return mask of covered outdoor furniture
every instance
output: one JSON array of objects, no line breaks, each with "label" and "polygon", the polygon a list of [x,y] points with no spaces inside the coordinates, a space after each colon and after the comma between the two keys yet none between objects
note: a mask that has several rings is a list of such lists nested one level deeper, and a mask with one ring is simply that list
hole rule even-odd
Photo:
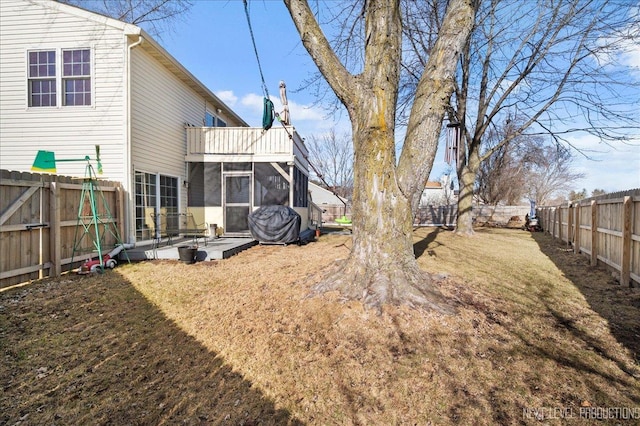
[{"label": "covered outdoor furniture", "polygon": [[261,243],[282,244],[287,244],[299,242],[300,237],[301,217],[297,212],[288,206],[278,205],[271,205],[261,207],[248,215],[248,219],[249,227],[252,237]]}]

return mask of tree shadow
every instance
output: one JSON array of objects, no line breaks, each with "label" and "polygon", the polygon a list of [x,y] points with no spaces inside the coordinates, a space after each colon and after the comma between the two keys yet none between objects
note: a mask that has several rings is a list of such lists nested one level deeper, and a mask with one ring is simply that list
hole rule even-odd
[{"label": "tree shadow", "polygon": [[[465,305],[484,317],[484,321],[474,320],[473,327],[484,322],[494,329],[495,339],[486,339],[488,346],[474,344],[472,339],[463,337],[449,345],[461,359],[478,359],[478,348],[484,348],[481,360],[491,360],[493,369],[509,371],[509,359],[515,362],[513,376],[507,375],[503,383],[492,382],[486,393],[484,402],[490,405],[494,424],[530,424],[526,421],[535,417],[526,411],[536,407],[524,402],[518,414],[514,414],[513,404],[508,402],[510,389],[517,388],[529,397],[541,397],[541,392],[547,391],[552,397],[545,402],[545,406],[573,410],[574,418],[582,418],[580,412],[581,402],[586,401],[597,406],[610,407],[627,404],[633,407],[640,403],[640,389],[638,385],[640,369],[615,347],[609,347],[611,339],[600,340],[599,330],[583,330],[575,320],[581,318],[573,312],[563,312],[558,306],[555,291],[537,287],[524,289],[513,301],[508,296],[504,299],[506,310],[502,310],[499,299],[486,299],[480,294],[472,292],[463,292],[461,296]],[[460,423],[458,419],[469,408],[465,385],[455,380],[457,372],[451,371],[448,385],[452,393],[461,392],[460,400],[453,398],[449,411],[449,417],[453,423]],[[563,388],[561,381],[550,379],[556,372],[559,377],[573,377],[575,381]],[[513,308],[515,300],[521,303],[522,312],[515,312]],[[608,367],[610,360],[623,374]],[[515,291],[515,287],[506,285],[502,291]],[[523,364],[517,365],[517,360],[527,360],[528,368]],[[620,395],[624,395],[627,401],[620,401]],[[584,356],[593,351],[597,356]],[[535,418],[539,422],[547,418]],[[499,332],[501,328],[508,337]],[[528,308],[529,303],[536,308]],[[518,340],[522,344],[512,344]],[[620,424],[605,422],[601,424]],[[552,391],[549,386],[557,387]],[[445,372],[450,367],[444,366]]]},{"label": "tree shadow", "polygon": [[128,282],[113,270],[103,275],[90,277],[71,276],[36,283],[29,286],[0,293],[0,352],[3,358],[0,369],[0,424],[219,424],[302,425],[286,410],[276,408],[274,403],[221,358],[183,331],[145,298]]},{"label": "tree shadow", "polygon": [[[419,241],[414,244],[414,254],[416,258],[419,258],[426,252],[431,255],[433,254],[433,245],[431,248],[429,247],[436,239],[439,233],[445,229],[438,227],[429,232],[426,237]],[[440,242],[436,243],[436,247],[442,245]]]},{"label": "tree shadow", "polygon": [[[543,253],[554,263],[582,294],[592,309],[607,321],[609,330],[618,342],[630,351],[636,364],[640,364],[640,306],[640,290],[621,286],[614,277],[602,266],[592,267],[588,258],[581,254],[575,254],[565,243],[555,239],[548,234],[538,233],[531,233]],[[551,306],[547,306],[550,313],[568,330],[591,346],[593,350],[613,360],[609,349],[577,328],[573,326],[573,319],[565,313],[558,311]]]}]

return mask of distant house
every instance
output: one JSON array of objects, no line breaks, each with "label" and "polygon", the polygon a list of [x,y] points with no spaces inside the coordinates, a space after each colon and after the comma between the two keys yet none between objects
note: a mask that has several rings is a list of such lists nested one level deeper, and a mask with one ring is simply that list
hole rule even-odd
[{"label": "distant house", "polygon": [[312,182],[309,182],[309,190],[313,203],[323,210],[322,217],[322,222],[332,222],[336,219],[346,215],[350,218],[351,208],[348,200],[337,195],[331,191]]},{"label": "distant house", "polygon": [[442,177],[441,181],[428,181],[422,193],[419,207],[436,206],[455,204],[457,201],[457,191],[454,190],[451,184],[451,180],[450,176],[446,175]]},{"label": "distant house", "polygon": [[313,202],[319,206],[326,205],[338,205],[342,206],[346,203],[348,203],[348,200],[335,194],[335,193],[312,182],[309,182],[309,189]]},{"label": "distant house", "polygon": [[[154,40],[139,27],[51,0],[1,0],[0,5],[0,154],[0,169],[29,171],[38,150],[51,150],[59,158],[82,158],[95,152],[95,144],[100,146],[104,173],[102,178],[121,182],[126,193],[126,242],[138,242],[152,239],[162,217],[159,213],[193,213],[196,222],[215,223],[229,235],[248,235],[247,215],[257,207],[267,204],[286,204],[300,212],[304,230],[310,219],[307,152],[303,141],[292,126],[274,128],[266,132],[259,128],[252,128]],[[83,176],[84,163],[70,162],[58,165],[58,174]]]}]

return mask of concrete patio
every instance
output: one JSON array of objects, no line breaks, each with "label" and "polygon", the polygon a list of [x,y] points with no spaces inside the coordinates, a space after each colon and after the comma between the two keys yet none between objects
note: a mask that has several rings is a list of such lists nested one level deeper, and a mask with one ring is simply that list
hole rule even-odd
[{"label": "concrete patio", "polygon": [[[199,239],[197,246],[196,260],[201,261],[226,259],[259,243],[251,237],[222,237],[205,240]],[[168,259],[179,260],[178,247],[187,245],[190,246],[195,244],[193,238],[179,238],[172,240],[170,244],[166,242],[161,242],[156,248],[151,244],[138,246],[132,249],[127,250],[127,254],[130,260],[135,261],[158,259]]]}]

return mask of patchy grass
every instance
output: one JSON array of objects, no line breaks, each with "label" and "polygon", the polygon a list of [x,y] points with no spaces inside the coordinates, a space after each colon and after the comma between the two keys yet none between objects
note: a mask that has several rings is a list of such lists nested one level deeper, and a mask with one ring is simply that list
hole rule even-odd
[{"label": "patchy grass", "polygon": [[350,237],[327,235],[306,246],[257,246],[227,260],[186,265],[168,260],[124,265],[102,276],[67,276],[0,293],[0,423],[15,424],[439,424],[540,424],[536,416],[547,424],[636,424],[637,420],[584,420],[589,408],[622,408],[640,416],[640,291],[614,285],[608,272],[588,266],[586,258],[568,253],[548,236],[511,230],[481,229],[476,237],[466,238],[435,229],[420,229],[415,232],[416,252],[423,269],[449,276],[440,285],[441,292],[458,302],[458,313],[452,317],[387,305],[380,316],[356,303],[341,301],[337,293],[308,298],[309,289],[326,266],[349,253]]}]

